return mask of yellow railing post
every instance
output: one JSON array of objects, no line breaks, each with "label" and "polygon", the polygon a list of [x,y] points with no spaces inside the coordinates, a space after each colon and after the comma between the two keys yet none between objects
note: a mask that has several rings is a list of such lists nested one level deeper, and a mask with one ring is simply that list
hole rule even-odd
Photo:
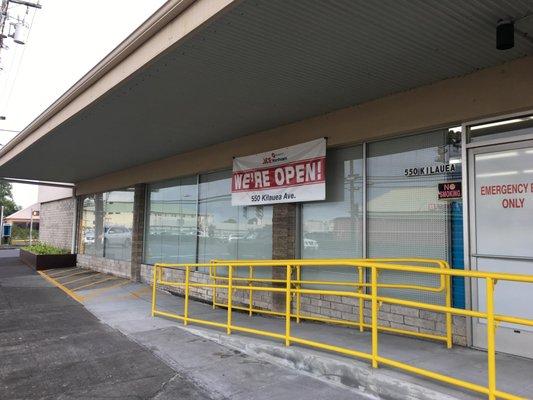
[{"label": "yellow railing post", "polygon": [[[300,319],[301,299],[301,293],[297,291],[296,298],[296,322],[300,324]],[[296,269],[296,277],[298,282],[296,286],[299,291],[301,288],[301,283],[300,285],[301,277],[301,266],[297,264]]]},{"label": "yellow railing post", "polygon": [[[249,292],[249,316],[252,316],[253,304],[253,289],[250,289]],[[249,269],[249,279],[254,279],[253,278],[253,268],[250,264]],[[249,283],[249,287],[253,286],[253,282],[250,280]]]},{"label": "yellow railing post", "polygon": [[152,318],[155,314],[156,306],[156,296],[157,274],[158,266],[156,263],[153,267],[153,271],[152,290],[152,301],[151,314]]},{"label": "yellow railing post", "polygon": [[286,304],[285,320],[286,318],[285,325],[285,346],[290,346],[290,341],[289,339],[291,334],[290,330],[291,328],[290,323],[291,325],[291,266],[287,264],[286,277]]},{"label": "yellow railing post", "polygon": [[[359,328],[360,332],[364,332],[364,300],[361,296],[358,300],[359,306]],[[363,294],[363,288],[364,272],[362,267],[357,267],[358,271],[358,284],[359,282],[358,292],[359,294]]]},{"label": "yellow railing post", "polygon": [[[216,300],[217,288],[215,287],[213,287],[212,292],[212,308],[215,309],[216,307]],[[212,267],[214,272],[213,279],[213,284],[215,284],[215,286],[217,282],[216,278],[217,274],[216,265],[212,265],[214,266]]]},{"label": "yellow railing post", "polygon": [[187,325],[188,321],[188,315],[189,295],[189,288],[190,270],[189,266],[185,266],[185,290],[184,311],[184,317],[183,321],[184,325]]},{"label": "yellow railing post", "polygon": [[227,297],[228,295],[227,306],[227,335],[231,334],[232,318],[232,292],[233,274],[233,270],[232,265],[228,265],[228,292]]},{"label": "yellow railing post", "polygon": [[491,278],[486,278],[486,301],[487,323],[487,346],[488,368],[488,380],[489,400],[495,400],[496,398],[495,391],[496,393],[496,371],[495,348],[495,331],[494,306],[494,280]]},{"label": "yellow railing post", "polygon": [[371,266],[371,309],[372,349],[372,368],[378,368],[378,363],[377,359],[378,355],[378,313],[377,290],[377,270],[375,266]]},{"label": "yellow railing post", "polygon": [[[399,369],[486,395],[491,399],[501,398],[518,400],[524,398],[497,390],[496,363],[496,330],[499,322],[504,322],[529,326],[533,326],[533,319],[529,319],[495,314],[494,288],[499,280],[529,283],[533,284],[533,275],[504,274],[478,271],[450,270],[446,263],[439,261],[440,269],[388,263],[384,261],[363,259],[343,260],[325,259],[321,260],[265,260],[229,261],[229,265],[221,262],[217,266],[228,267],[228,276],[211,276],[221,282],[219,286],[228,290],[228,306],[227,323],[190,317],[188,309],[190,290],[196,287],[209,287],[214,288],[215,284],[196,282],[190,273],[192,267],[206,267],[214,264],[155,264],[153,271],[152,302],[152,315],[165,316],[189,323],[198,323],[227,329],[227,334],[236,331],[265,336],[284,341],[287,346],[297,343],[325,350],[358,357],[371,361],[373,369],[383,365]],[[473,318],[483,318],[487,320],[487,385],[482,385],[459,379],[392,359],[378,354],[380,331],[395,333],[410,334],[413,332],[379,326],[379,306],[384,303],[422,309],[452,315],[460,315]],[[291,332],[292,299],[294,294],[345,296],[351,298],[363,298],[364,302],[371,301],[371,321],[366,320],[362,327],[371,327],[371,352],[365,352],[302,338]],[[449,276],[456,276],[486,280],[486,311],[458,309],[450,306],[450,297],[446,297],[446,305],[444,306],[409,300],[404,300],[380,294],[377,289],[396,287],[433,291],[431,287],[407,285],[392,285],[378,281],[381,270],[388,271],[407,271],[415,273],[426,273],[442,276],[441,285],[436,292],[447,290],[446,295],[451,297]],[[233,289],[239,291],[260,291],[282,293],[285,289],[286,299],[286,307],[284,311],[267,312],[281,317],[285,316],[285,332],[275,332],[263,329],[254,329],[232,323],[232,308],[249,312],[249,307],[232,306]],[[302,280],[298,269],[304,267],[331,267],[331,265],[346,267],[361,274],[358,282]],[[174,287],[185,291],[185,311],[183,315],[156,309],[156,292],[158,284],[165,289]],[[254,267],[286,267],[286,284],[283,290],[283,280],[278,278],[268,279],[234,276],[234,268]],[[446,335],[433,335],[417,333],[418,336],[446,342],[450,340],[451,328],[448,324]],[[343,288],[321,289],[301,288],[302,285],[329,285]],[[310,317],[318,321],[338,323],[344,322],[333,319]],[[168,271],[185,271],[185,277],[179,273],[179,282],[172,281],[176,274]],[[254,286],[255,282],[270,282],[273,286]],[[292,270],[296,268],[297,281],[292,281]],[[352,321],[349,326],[360,327],[360,323]],[[253,308],[252,312],[257,314],[266,311]],[[311,316],[298,315],[298,310],[296,315],[302,320]],[[344,290],[347,285],[358,290]],[[366,274],[366,269],[370,269],[371,274]],[[252,285],[244,283],[253,281]],[[417,259],[412,262],[421,262]],[[365,318],[363,313],[361,320]]]},{"label": "yellow railing post", "polygon": [[[453,335],[453,323],[452,314],[449,312],[447,312],[445,317],[446,319],[446,344],[448,349],[452,348],[453,340],[452,333]],[[451,278],[448,274],[445,278],[446,303],[446,307],[452,307],[451,284]]]}]

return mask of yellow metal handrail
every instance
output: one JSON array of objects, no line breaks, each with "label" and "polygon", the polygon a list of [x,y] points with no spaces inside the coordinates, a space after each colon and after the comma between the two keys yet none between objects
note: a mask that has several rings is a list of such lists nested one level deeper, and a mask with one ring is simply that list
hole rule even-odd
[{"label": "yellow metal handrail", "polygon": [[[285,283],[285,279],[259,278],[254,278],[253,268],[250,263],[258,265],[266,263],[270,265],[268,261],[262,260],[234,260],[233,263],[234,267],[245,267],[249,269],[248,277],[233,277],[233,281],[244,281],[249,283],[249,296],[248,307],[237,306],[233,305],[233,309],[248,311],[250,316],[254,313],[281,316],[285,316],[285,312],[262,309],[253,307],[253,295],[254,289],[251,282],[274,283]],[[371,325],[364,322],[364,300],[361,296],[358,300],[358,322],[334,318],[305,315],[301,314],[301,292],[296,292],[296,313],[290,315],[299,323],[302,319],[348,326],[357,326],[362,333],[366,327],[371,329]],[[372,284],[365,282],[364,267],[356,267],[357,277],[357,282],[301,280],[301,265],[296,265],[296,279],[291,281],[292,285],[299,289],[304,285],[339,286],[352,286],[362,293],[365,288],[369,288]],[[418,337],[446,342],[448,348],[452,348],[452,314],[448,312],[445,316],[445,335],[438,335],[415,331],[378,325],[378,331]],[[451,285],[449,276],[441,275],[439,279],[440,283],[439,287],[409,284],[391,284],[377,283],[378,288],[413,290],[432,292],[445,292],[445,305],[451,307]],[[444,269],[450,269],[449,264],[442,260],[419,258],[384,258],[382,259],[371,259],[376,262],[395,263],[399,262],[424,264]],[[228,280],[228,276],[217,275],[217,266],[224,267],[228,262],[224,260],[210,260],[209,276],[214,284],[219,280]],[[216,302],[216,286],[212,291],[212,307],[227,307],[227,304]],[[354,259],[334,259],[338,262],[354,262]],[[275,260],[279,263],[293,262],[295,260]],[[313,259],[306,259],[306,262],[313,262]]]},{"label": "yellow metal handrail", "polygon": [[[152,308],[152,316],[158,315],[177,319],[187,323],[192,322],[226,329],[228,334],[237,331],[265,336],[283,340],[286,346],[295,343],[357,357],[371,361],[372,367],[377,368],[380,363],[487,395],[490,400],[498,398],[507,399],[522,399],[522,397],[498,390],[496,385],[495,332],[497,322],[504,322],[533,326],[533,320],[523,318],[494,314],[494,285],[500,280],[528,283],[533,283],[533,275],[526,275],[495,273],[476,271],[454,270],[446,268],[423,267],[400,264],[396,264],[397,260],[384,262],[369,259],[359,260],[332,260],[264,260],[242,261],[218,261],[214,263],[192,264],[156,264],[153,269]],[[380,303],[388,303],[438,312],[448,314],[487,319],[487,338],[488,386],[481,385],[417,367],[378,355],[378,309]],[[364,352],[305,339],[295,336],[291,332],[291,320],[294,316],[291,310],[292,297],[299,294],[311,294],[353,297],[371,302],[371,353]],[[428,274],[443,277],[447,287],[452,276],[486,280],[486,312],[453,308],[448,304],[444,306],[378,295],[378,273],[383,270]],[[235,325],[232,319],[234,290],[251,290],[285,294],[285,334]],[[370,271],[370,294],[363,293],[360,288],[355,292],[337,290],[305,289],[294,285],[291,272],[298,267],[320,268],[324,266],[346,268],[363,268]],[[215,289],[224,289],[228,291],[227,319],[224,323],[188,317],[190,290],[193,286]],[[234,277],[234,269],[245,266],[251,269],[258,267],[277,267],[286,269],[286,276],[285,280],[275,279],[269,281],[284,286],[257,286],[240,284],[242,277]],[[157,310],[156,303],[156,290],[158,285],[183,288],[185,297],[183,315]],[[191,270],[200,267],[215,268],[223,265],[229,269],[224,284],[191,282]],[[162,278],[162,269],[181,269],[185,271],[184,282],[173,282]]]}]

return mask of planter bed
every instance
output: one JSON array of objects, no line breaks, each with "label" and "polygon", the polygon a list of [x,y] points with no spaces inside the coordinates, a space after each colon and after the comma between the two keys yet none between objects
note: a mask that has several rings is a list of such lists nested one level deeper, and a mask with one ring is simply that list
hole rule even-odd
[{"label": "planter bed", "polygon": [[76,266],[76,254],[56,254],[38,255],[33,253],[26,250],[20,249],[20,259],[26,264],[36,270],[41,270],[59,268],[67,268]]}]

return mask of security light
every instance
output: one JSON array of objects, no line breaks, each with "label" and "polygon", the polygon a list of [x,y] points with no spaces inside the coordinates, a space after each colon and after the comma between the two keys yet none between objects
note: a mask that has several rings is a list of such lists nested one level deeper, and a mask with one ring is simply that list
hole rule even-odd
[{"label": "security light", "polygon": [[510,49],[514,47],[514,22],[507,20],[501,20],[497,22],[496,37],[496,48],[499,50],[505,50]]}]

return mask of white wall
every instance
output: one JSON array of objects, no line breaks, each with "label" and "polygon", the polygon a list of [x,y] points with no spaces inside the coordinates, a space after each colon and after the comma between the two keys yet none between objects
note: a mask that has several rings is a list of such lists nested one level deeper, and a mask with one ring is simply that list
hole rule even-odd
[{"label": "white wall", "polygon": [[49,186],[38,186],[38,202],[41,203],[71,197],[73,194],[73,189],[69,188]]}]

